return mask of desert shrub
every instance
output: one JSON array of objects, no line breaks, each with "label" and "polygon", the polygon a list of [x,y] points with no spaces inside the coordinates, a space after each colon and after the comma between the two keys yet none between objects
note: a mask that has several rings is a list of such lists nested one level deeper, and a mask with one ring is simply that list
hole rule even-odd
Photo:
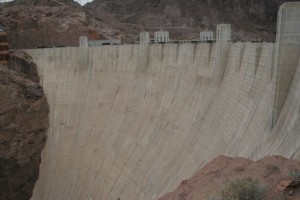
[{"label": "desert shrub", "polygon": [[266,167],[267,169],[273,172],[279,172],[280,170],[278,166],[274,165],[267,164]]},{"label": "desert shrub", "polygon": [[230,182],[226,185],[224,187],[217,195],[211,196],[206,199],[208,200],[261,200],[264,192],[264,188],[259,184],[257,180],[255,180],[250,177],[246,177],[242,178],[236,179]]}]

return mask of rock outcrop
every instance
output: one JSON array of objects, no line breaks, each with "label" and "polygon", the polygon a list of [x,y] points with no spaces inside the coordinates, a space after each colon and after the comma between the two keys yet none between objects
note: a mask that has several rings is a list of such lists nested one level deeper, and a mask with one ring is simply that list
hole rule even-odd
[{"label": "rock outcrop", "polygon": [[120,39],[125,43],[132,43],[139,40],[139,32],[145,30],[152,32],[159,30],[161,26],[170,31],[172,39],[195,39],[199,38],[199,32],[208,29],[215,30],[217,24],[224,23],[228,23],[232,24],[233,32],[233,40],[255,40],[274,41],[278,8],[284,2],[297,0],[199,0],[170,0],[166,1],[152,0],[137,0],[115,1],[97,0],[82,6],[72,0],[16,0],[6,4],[0,4],[0,25],[6,28],[9,34],[11,48],[28,48],[47,47],[78,46],[78,40],[79,36],[87,36],[91,39],[106,39],[113,38]]},{"label": "rock outcrop", "polygon": [[34,185],[39,175],[39,167],[41,160],[41,152],[45,144],[47,130],[49,125],[48,118],[49,108],[42,87],[38,84],[39,79],[37,73],[35,64],[31,61],[29,56],[25,54],[17,53],[10,58],[16,62],[11,64],[11,70],[5,66],[0,66],[0,143],[0,200],[21,200],[29,199],[32,195]]},{"label": "rock outcrop", "polygon": [[112,29],[105,21],[103,22],[95,19],[91,16],[88,16],[85,10],[77,3],[72,0],[37,0],[33,1],[29,0],[18,0],[5,4],[0,4],[0,27],[4,27],[8,33],[10,48],[15,49],[37,48],[52,47],[74,46],[78,46],[79,36],[88,36],[90,39],[123,38],[125,42],[128,38],[119,32],[121,31]]},{"label": "rock outcrop", "polygon": [[232,180],[239,177],[251,177],[259,181],[259,182],[265,191],[263,196],[263,200],[273,200],[277,199],[296,200],[300,199],[300,185],[297,178],[290,175],[294,173],[300,174],[300,160],[292,160],[279,156],[266,157],[255,162],[244,158],[232,158],[224,156],[219,156],[202,168],[191,178],[182,182],[176,190],[161,197],[160,200],[206,200],[208,196],[214,194],[219,190],[227,183]]},{"label": "rock outcrop", "polygon": [[[233,34],[233,40],[264,40],[269,41],[275,40],[275,35],[277,15],[278,9],[281,4],[288,1],[297,1],[295,0],[206,0],[170,0],[166,1],[152,0],[137,0],[117,1],[95,0],[85,6],[87,11],[98,18],[103,20],[108,19],[119,22],[111,24],[113,27],[130,34],[137,34],[140,30],[147,29],[150,31],[156,31],[160,28],[152,28],[155,27],[162,27],[171,32],[171,37],[181,39],[198,38],[199,32],[208,29],[215,30],[217,24],[224,23],[231,23],[234,31]],[[169,29],[166,27],[179,27]]]}]

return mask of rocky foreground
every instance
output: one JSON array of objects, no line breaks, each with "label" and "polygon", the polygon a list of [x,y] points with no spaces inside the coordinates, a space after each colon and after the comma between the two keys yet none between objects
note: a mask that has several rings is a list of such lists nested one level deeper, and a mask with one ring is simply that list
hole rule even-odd
[{"label": "rocky foreground", "polygon": [[300,179],[299,181],[300,164],[300,160],[291,160],[278,156],[267,157],[257,161],[253,161],[243,158],[232,158],[224,156],[219,156],[205,166],[191,178],[182,182],[178,188],[172,192],[167,194],[160,198],[160,200],[207,200],[209,196],[215,194],[229,182],[240,177],[250,177],[258,181],[258,182],[264,189],[262,200],[300,200]]},{"label": "rocky foreground", "polygon": [[29,199],[32,195],[34,185],[39,175],[39,167],[41,160],[41,152],[45,144],[47,130],[49,125],[48,118],[49,108],[42,88],[39,84],[39,79],[35,65],[26,54],[20,53],[12,55],[12,66],[10,69],[5,66],[0,66],[0,143],[0,200],[21,200]]}]

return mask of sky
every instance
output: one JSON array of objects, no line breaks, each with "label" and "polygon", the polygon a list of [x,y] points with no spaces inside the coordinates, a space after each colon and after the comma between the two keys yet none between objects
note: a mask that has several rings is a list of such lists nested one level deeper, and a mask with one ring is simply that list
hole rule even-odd
[{"label": "sky", "polygon": [[[88,2],[94,1],[92,0],[73,0],[76,1],[82,5],[86,4]],[[12,1],[14,0],[0,0],[0,3]]]},{"label": "sky", "polygon": [[94,1],[92,0],[74,0],[76,1],[82,5],[86,4],[88,2]]}]

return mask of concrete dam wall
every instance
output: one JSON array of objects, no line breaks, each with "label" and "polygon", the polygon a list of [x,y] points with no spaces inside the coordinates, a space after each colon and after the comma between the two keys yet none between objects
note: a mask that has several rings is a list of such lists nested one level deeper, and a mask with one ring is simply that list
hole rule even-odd
[{"label": "concrete dam wall", "polygon": [[[161,44],[90,47],[74,47],[26,50],[34,59],[38,66],[41,79],[50,107],[50,126],[47,143],[43,153],[39,179],[35,186],[33,200],[118,200],[145,200],[156,199],[178,186],[181,181],[191,176],[206,163],[218,155],[239,156],[256,159],[269,155],[281,155],[289,158],[300,159],[300,74],[299,45],[294,47],[293,59],[283,59],[289,52],[283,51],[278,43],[231,43],[225,42],[221,50],[218,44]],[[284,72],[280,71],[281,61],[297,60],[296,64],[292,63],[289,68],[293,73],[285,82],[280,78]],[[278,104],[278,96],[284,92]],[[287,82],[286,87],[278,87]]]}]

